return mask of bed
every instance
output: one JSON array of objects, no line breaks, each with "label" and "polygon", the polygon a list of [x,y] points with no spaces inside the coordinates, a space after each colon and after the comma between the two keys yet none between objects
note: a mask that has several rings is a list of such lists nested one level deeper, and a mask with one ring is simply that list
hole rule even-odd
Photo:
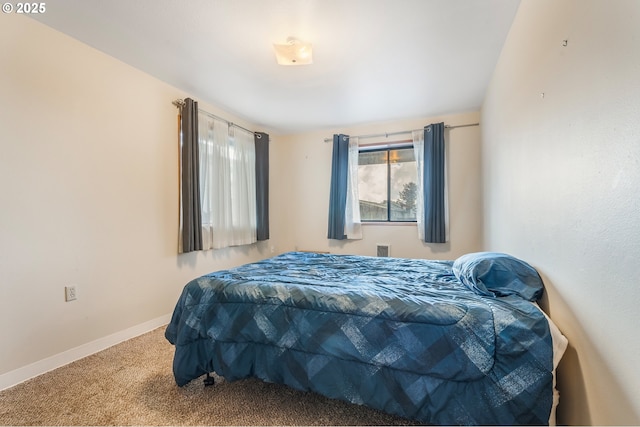
[{"label": "bed", "polygon": [[181,386],[212,371],[230,381],[252,377],[368,406],[425,423],[455,425],[503,424],[553,424],[558,395],[555,389],[555,370],[567,341],[535,303],[543,293],[543,284],[535,268],[507,254],[489,252],[471,253],[450,261],[374,257],[300,252],[292,252],[200,277],[185,285],[164,336],[175,346],[173,369],[176,383]]}]

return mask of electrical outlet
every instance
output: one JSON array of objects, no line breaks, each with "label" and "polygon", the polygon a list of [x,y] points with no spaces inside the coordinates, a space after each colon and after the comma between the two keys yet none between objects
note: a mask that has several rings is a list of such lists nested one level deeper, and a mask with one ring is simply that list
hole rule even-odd
[{"label": "electrical outlet", "polygon": [[76,300],[77,298],[76,286],[72,285],[73,286],[66,286],[65,289],[65,301],[69,302],[70,301]]}]

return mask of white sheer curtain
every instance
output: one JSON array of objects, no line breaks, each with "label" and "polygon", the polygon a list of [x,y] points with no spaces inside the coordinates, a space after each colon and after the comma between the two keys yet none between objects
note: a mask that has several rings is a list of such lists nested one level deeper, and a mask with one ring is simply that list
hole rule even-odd
[{"label": "white sheer curtain", "polygon": [[244,131],[229,125],[222,121],[201,113],[199,119],[200,178],[203,237],[203,249],[216,249],[253,243],[257,241],[256,234],[257,224],[256,211],[255,164],[255,148],[253,134]]},{"label": "white sheer curtain", "polygon": [[[418,238],[422,241],[424,241],[425,234],[424,225],[424,183],[423,179],[424,171],[424,130],[412,131],[412,137],[417,170],[417,182],[416,211],[416,219],[418,231]],[[449,223],[448,192],[448,188],[447,167],[445,162],[445,182],[444,186],[445,196],[445,223],[446,241],[449,241]]]},{"label": "white sheer curtain", "polygon": [[416,214],[416,218],[418,234],[418,238],[422,241],[424,240],[424,188],[423,184],[424,164],[424,130],[412,131],[412,135],[415,159],[416,161],[417,175]]},{"label": "white sheer curtain", "polygon": [[358,180],[358,170],[359,148],[357,137],[350,137],[349,141],[348,156],[348,168],[347,191],[347,196],[345,214],[345,234],[348,239],[362,239],[361,221],[359,203]]}]

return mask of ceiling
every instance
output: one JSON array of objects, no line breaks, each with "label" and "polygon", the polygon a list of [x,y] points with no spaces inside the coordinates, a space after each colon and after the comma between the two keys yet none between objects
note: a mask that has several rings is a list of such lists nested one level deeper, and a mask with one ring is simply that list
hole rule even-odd
[{"label": "ceiling", "polygon": [[[209,103],[260,127],[283,133],[289,133],[408,118],[416,118],[478,110],[520,1],[516,0],[132,0],[56,0],[48,3],[46,12],[34,18],[182,90],[197,100]],[[313,64],[302,66],[277,66],[272,43],[285,43],[289,36],[313,43]]]}]

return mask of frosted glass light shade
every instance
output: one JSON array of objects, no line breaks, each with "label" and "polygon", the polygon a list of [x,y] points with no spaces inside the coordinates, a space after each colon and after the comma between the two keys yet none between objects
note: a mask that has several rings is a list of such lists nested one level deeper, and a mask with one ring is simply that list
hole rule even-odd
[{"label": "frosted glass light shade", "polygon": [[312,52],[312,47],[311,43],[303,42],[297,39],[289,38],[286,44],[273,44],[276,56],[277,63],[281,65],[307,65],[313,63]]}]

